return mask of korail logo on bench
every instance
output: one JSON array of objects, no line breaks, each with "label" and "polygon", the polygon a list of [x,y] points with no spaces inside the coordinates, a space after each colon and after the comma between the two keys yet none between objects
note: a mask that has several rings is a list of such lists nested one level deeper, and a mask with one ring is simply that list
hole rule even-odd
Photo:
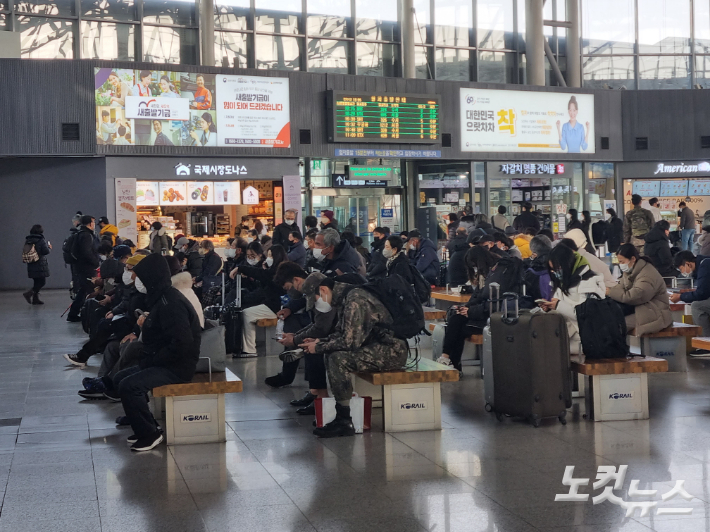
[{"label": "korail logo on bench", "polygon": [[400,410],[427,410],[428,406],[426,402],[415,402],[411,403],[406,401],[405,403],[400,403]]},{"label": "korail logo on bench", "polygon": [[609,395],[609,399],[632,399],[634,396],[634,392],[626,392],[624,393],[612,393]]},{"label": "korail logo on bench", "polygon": [[208,413],[200,413],[196,414],[181,414],[181,423],[209,422],[211,421],[211,415]]}]

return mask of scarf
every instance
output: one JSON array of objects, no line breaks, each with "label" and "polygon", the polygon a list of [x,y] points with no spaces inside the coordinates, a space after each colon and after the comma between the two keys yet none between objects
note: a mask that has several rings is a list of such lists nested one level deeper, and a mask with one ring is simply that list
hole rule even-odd
[{"label": "scarf", "polygon": [[575,273],[580,269],[586,266],[586,267],[590,267],[590,265],[587,259],[579,254],[575,252],[575,262],[572,270],[574,274]]},{"label": "scarf", "polygon": [[398,252],[388,259],[387,258],[386,268],[389,270],[391,266],[391,265],[397,257],[398,257],[402,254],[402,250],[398,251]]}]

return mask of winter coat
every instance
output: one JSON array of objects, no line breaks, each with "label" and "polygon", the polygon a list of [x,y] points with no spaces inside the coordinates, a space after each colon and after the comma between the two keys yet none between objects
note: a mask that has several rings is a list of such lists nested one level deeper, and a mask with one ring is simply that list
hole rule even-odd
[{"label": "winter coat", "polygon": [[680,221],[678,227],[680,230],[687,229],[695,229],[696,223],[695,216],[693,212],[690,208],[686,206],[681,210],[679,212]]},{"label": "winter coat", "polygon": [[465,239],[457,239],[451,240],[450,244],[455,244],[449,248],[451,253],[447,271],[447,283],[452,286],[458,286],[466,284],[469,280],[464,258],[467,252],[470,248]]},{"label": "winter coat", "polygon": [[200,276],[202,272],[203,258],[199,251],[199,243],[195,242],[186,252],[187,256],[187,260],[186,269],[190,273],[192,277],[196,277]]},{"label": "winter coat", "polygon": [[604,279],[604,283],[606,287],[612,287],[617,285],[617,281],[612,274],[607,264],[597,257],[584,249],[580,249],[576,252],[588,261],[591,270],[596,274],[601,275]]},{"label": "winter coat", "polygon": [[371,245],[371,249],[370,262],[367,269],[366,275],[369,281],[370,280],[387,276],[387,259],[382,254],[386,239],[374,239]]},{"label": "winter coat", "polygon": [[242,297],[242,307],[245,308],[256,306],[262,304],[267,306],[272,312],[277,313],[281,308],[281,297],[286,294],[282,287],[276,285],[273,280],[276,270],[278,266],[273,265],[269,268],[265,269],[261,266],[240,266],[239,273],[256,280],[260,287]]},{"label": "winter coat", "polygon": [[326,229],[331,228],[339,232],[340,233],[337,220],[333,219],[331,222],[321,227],[321,231],[325,230]]},{"label": "winter coat", "polygon": [[710,299],[710,259],[702,256],[697,256],[695,262],[696,265],[693,277],[695,281],[696,290],[681,293],[680,298],[684,303],[691,303],[695,301],[704,301]]},{"label": "winter coat", "polygon": [[296,231],[301,235],[300,227],[294,222],[291,226],[283,222],[274,228],[272,238],[272,245],[282,245],[286,249],[288,249],[290,244],[289,240],[289,236],[291,232]]},{"label": "winter coat", "polygon": [[93,278],[96,274],[96,270],[100,264],[98,252],[98,239],[94,233],[85,226],[81,226],[74,239],[72,252],[76,260],[75,268],[77,275],[83,278]]},{"label": "winter coat", "polygon": [[221,279],[220,275],[223,268],[223,262],[221,258],[214,250],[211,250],[203,256],[202,269],[200,276],[196,278],[196,282],[203,282],[202,288],[204,292],[211,287],[221,283]]},{"label": "winter coat", "polygon": [[574,229],[578,229],[582,231],[585,235],[586,236],[587,232],[586,234],[585,228],[583,222],[577,219],[578,220],[572,220],[568,223],[566,227],[566,231],[569,231]]},{"label": "winter coat", "polygon": [[170,272],[166,260],[160,255],[154,254],[148,256],[133,268],[147,289],[146,304],[149,310],[149,315],[142,326],[142,339],[143,345],[139,365],[141,369],[156,367],[166,368],[182,381],[189,382],[194,375],[200,352],[201,330],[199,319],[192,305],[177,289],[172,286]]},{"label": "winter coat", "polygon": [[151,231],[150,238],[150,242],[148,248],[151,252],[156,253],[162,253],[162,249],[169,250],[169,245],[168,238],[166,233],[166,229],[163,227],[160,229]]},{"label": "winter coat", "polygon": [[456,250],[460,248],[461,244],[466,244],[466,247],[468,247],[467,243],[467,236],[465,235],[454,236],[447,244],[446,247],[449,252],[450,258]]},{"label": "winter coat", "polygon": [[198,317],[201,328],[204,328],[204,315],[201,303],[200,302],[192,287],[193,285],[191,275],[187,272],[181,272],[171,277],[172,286],[178,290],[192,305]]},{"label": "winter coat", "polygon": [[361,256],[346,240],[342,240],[335,248],[334,255],[332,259],[325,258],[319,265],[322,272],[329,277],[335,277],[339,274],[335,270],[339,270],[343,273],[358,273],[361,267]]},{"label": "winter coat", "polygon": [[670,248],[669,242],[669,238],[660,227],[655,227],[647,233],[645,238],[644,255],[649,258],[657,270],[661,277],[677,277],[677,272],[673,265],[673,259]]},{"label": "winter coat", "polygon": [[99,275],[103,280],[120,279],[124,271],[124,265],[119,261],[113,258],[109,258],[100,265],[99,271]]},{"label": "winter coat", "polygon": [[436,285],[440,269],[440,265],[436,246],[428,239],[424,238],[420,241],[420,245],[412,261],[414,265],[420,272],[429,285]]},{"label": "winter coat", "polygon": [[609,290],[609,297],[615,301],[635,307],[635,335],[638,336],[649,333],[654,333],[672,325],[673,321],[670,309],[667,288],[662,277],[653,265],[643,259],[639,259],[630,273],[624,273],[618,284]]},{"label": "winter coat", "polygon": [[510,226],[510,224],[507,219],[505,215],[500,214],[496,214],[491,217],[491,223],[494,228],[502,232],[504,232],[506,228]]},{"label": "winter coat", "polygon": [[515,230],[521,232],[527,228],[533,228],[537,231],[541,230],[540,229],[540,223],[536,216],[532,212],[524,211],[518,216],[514,219],[513,226]]},{"label": "winter coat", "polygon": [[589,267],[585,265],[581,269],[580,273],[582,278],[580,282],[575,286],[569,289],[569,295],[567,295],[559,288],[554,291],[553,298],[559,300],[556,310],[564,317],[567,326],[570,343],[570,354],[574,355],[582,353],[581,341],[575,307],[585,302],[589,294],[597,294],[601,299],[605,298],[606,292],[603,277],[592,272]]},{"label": "winter coat", "polygon": [[697,241],[700,246],[699,255],[704,256],[710,256],[710,233],[704,231]]},{"label": "winter coat", "polygon": [[391,261],[386,259],[386,265],[387,277],[394,275],[398,275],[405,279],[408,284],[413,285],[414,283],[414,278],[411,269],[410,263],[406,253],[401,252]]},{"label": "winter coat", "polygon": [[450,222],[447,227],[447,238],[452,240],[455,236],[460,223],[458,220],[454,222]]},{"label": "winter coat", "polygon": [[532,251],[530,249],[530,242],[533,236],[520,234],[514,239],[514,243],[521,255],[522,259],[527,259],[532,255]]},{"label": "winter coat", "polygon": [[479,229],[483,231],[487,234],[493,236],[495,233],[499,231],[493,227],[490,223],[486,222],[480,222],[476,225],[476,229]]},{"label": "winter coat", "polygon": [[616,253],[618,250],[624,238],[624,234],[623,221],[618,216],[614,216],[609,220],[609,224],[607,232],[607,244],[610,253]]},{"label": "winter coat", "polygon": [[298,242],[290,245],[291,247],[287,246],[288,252],[287,254],[288,260],[294,262],[303,268],[305,267],[306,263],[306,250],[302,242]]},{"label": "winter coat", "polygon": [[45,278],[50,276],[47,255],[51,252],[43,235],[36,234],[32,234],[26,237],[25,244],[33,245],[35,246],[35,250],[39,256],[39,260],[32,263],[28,263],[27,266],[28,277],[33,279],[36,278]]},{"label": "winter coat", "polygon": [[101,240],[110,240],[112,246],[115,246],[119,231],[115,225],[111,224],[107,224],[101,228],[100,232],[100,236]]}]

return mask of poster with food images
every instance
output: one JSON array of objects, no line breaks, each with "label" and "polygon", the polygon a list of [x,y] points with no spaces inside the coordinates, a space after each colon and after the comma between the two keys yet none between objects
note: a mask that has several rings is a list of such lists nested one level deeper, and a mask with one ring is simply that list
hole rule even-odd
[{"label": "poster with food images", "polygon": [[237,205],[241,204],[241,198],[240,181],[218,181],[214,183],[214,205]]},{"label": "poster with food images", "polygon": [[136,186],[136,202],[139,207],[150,206],[159,206],[159,183],[154,181],[137,181]]},{"label": "poster with food images", "polygon": [[214,204],[214,182],[187,182],[187,204],[190,206],[205,206]]},{"label": "poster with food images", "polygon": [[136,178],[117,178],[115,181],[115,214],[116,225],[118,228],[120,237],[124,239],[129,239],[137,243],[137,217],[136,212],[137,208],[136,197]]},{"label": "poster with food images", "polygon": [[160,206],[184,206],[188,205],[187,200],[187,182],[167,181],[159,182],[159,198]]}]

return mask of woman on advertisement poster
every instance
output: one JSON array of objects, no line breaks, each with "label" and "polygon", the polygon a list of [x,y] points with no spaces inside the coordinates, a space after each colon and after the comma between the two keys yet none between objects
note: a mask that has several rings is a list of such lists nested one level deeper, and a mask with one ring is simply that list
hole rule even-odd
[{"label": "woman on advertisement poster", "polygon": [[217,129],[212,116],[209,112],[205,112],[198,118],[197,122],[198,126],[196,130],[192,130],[190,133],[192,140],[191,146],[217,146]]},{"label": "woman on advertisement poster", "polygon": [[163,97],[179,98],[180,96],[177,91],[175,87],[171,82],[167,75],[162,75],[160,79],[160,86],[161,92],[160,96]]},{"label": "woman on advertisement poster", "polygon": [[113,93],[110,99],[110,105],[114,107],[119,107],[123,108],[125,105],[125,100],[126,96],[132,96],[133,94],[131,87],[126,82],[121,80],[119,76],[116,72],[111,72],[108,78],[109,83],[113,86]]},{"label": "woman on advertisement poster", "polygon": [[556,122],[559,138],[560,148],[570,153],[578,153],[582,150],[587,150],[590,127],[590,123],[586,122],[586,129],[581,123],[577,122],[578,106],[576,97],[572,96],[569,101],[568,106],[568,112],[570,120],[562,126],[559,120]]}]

